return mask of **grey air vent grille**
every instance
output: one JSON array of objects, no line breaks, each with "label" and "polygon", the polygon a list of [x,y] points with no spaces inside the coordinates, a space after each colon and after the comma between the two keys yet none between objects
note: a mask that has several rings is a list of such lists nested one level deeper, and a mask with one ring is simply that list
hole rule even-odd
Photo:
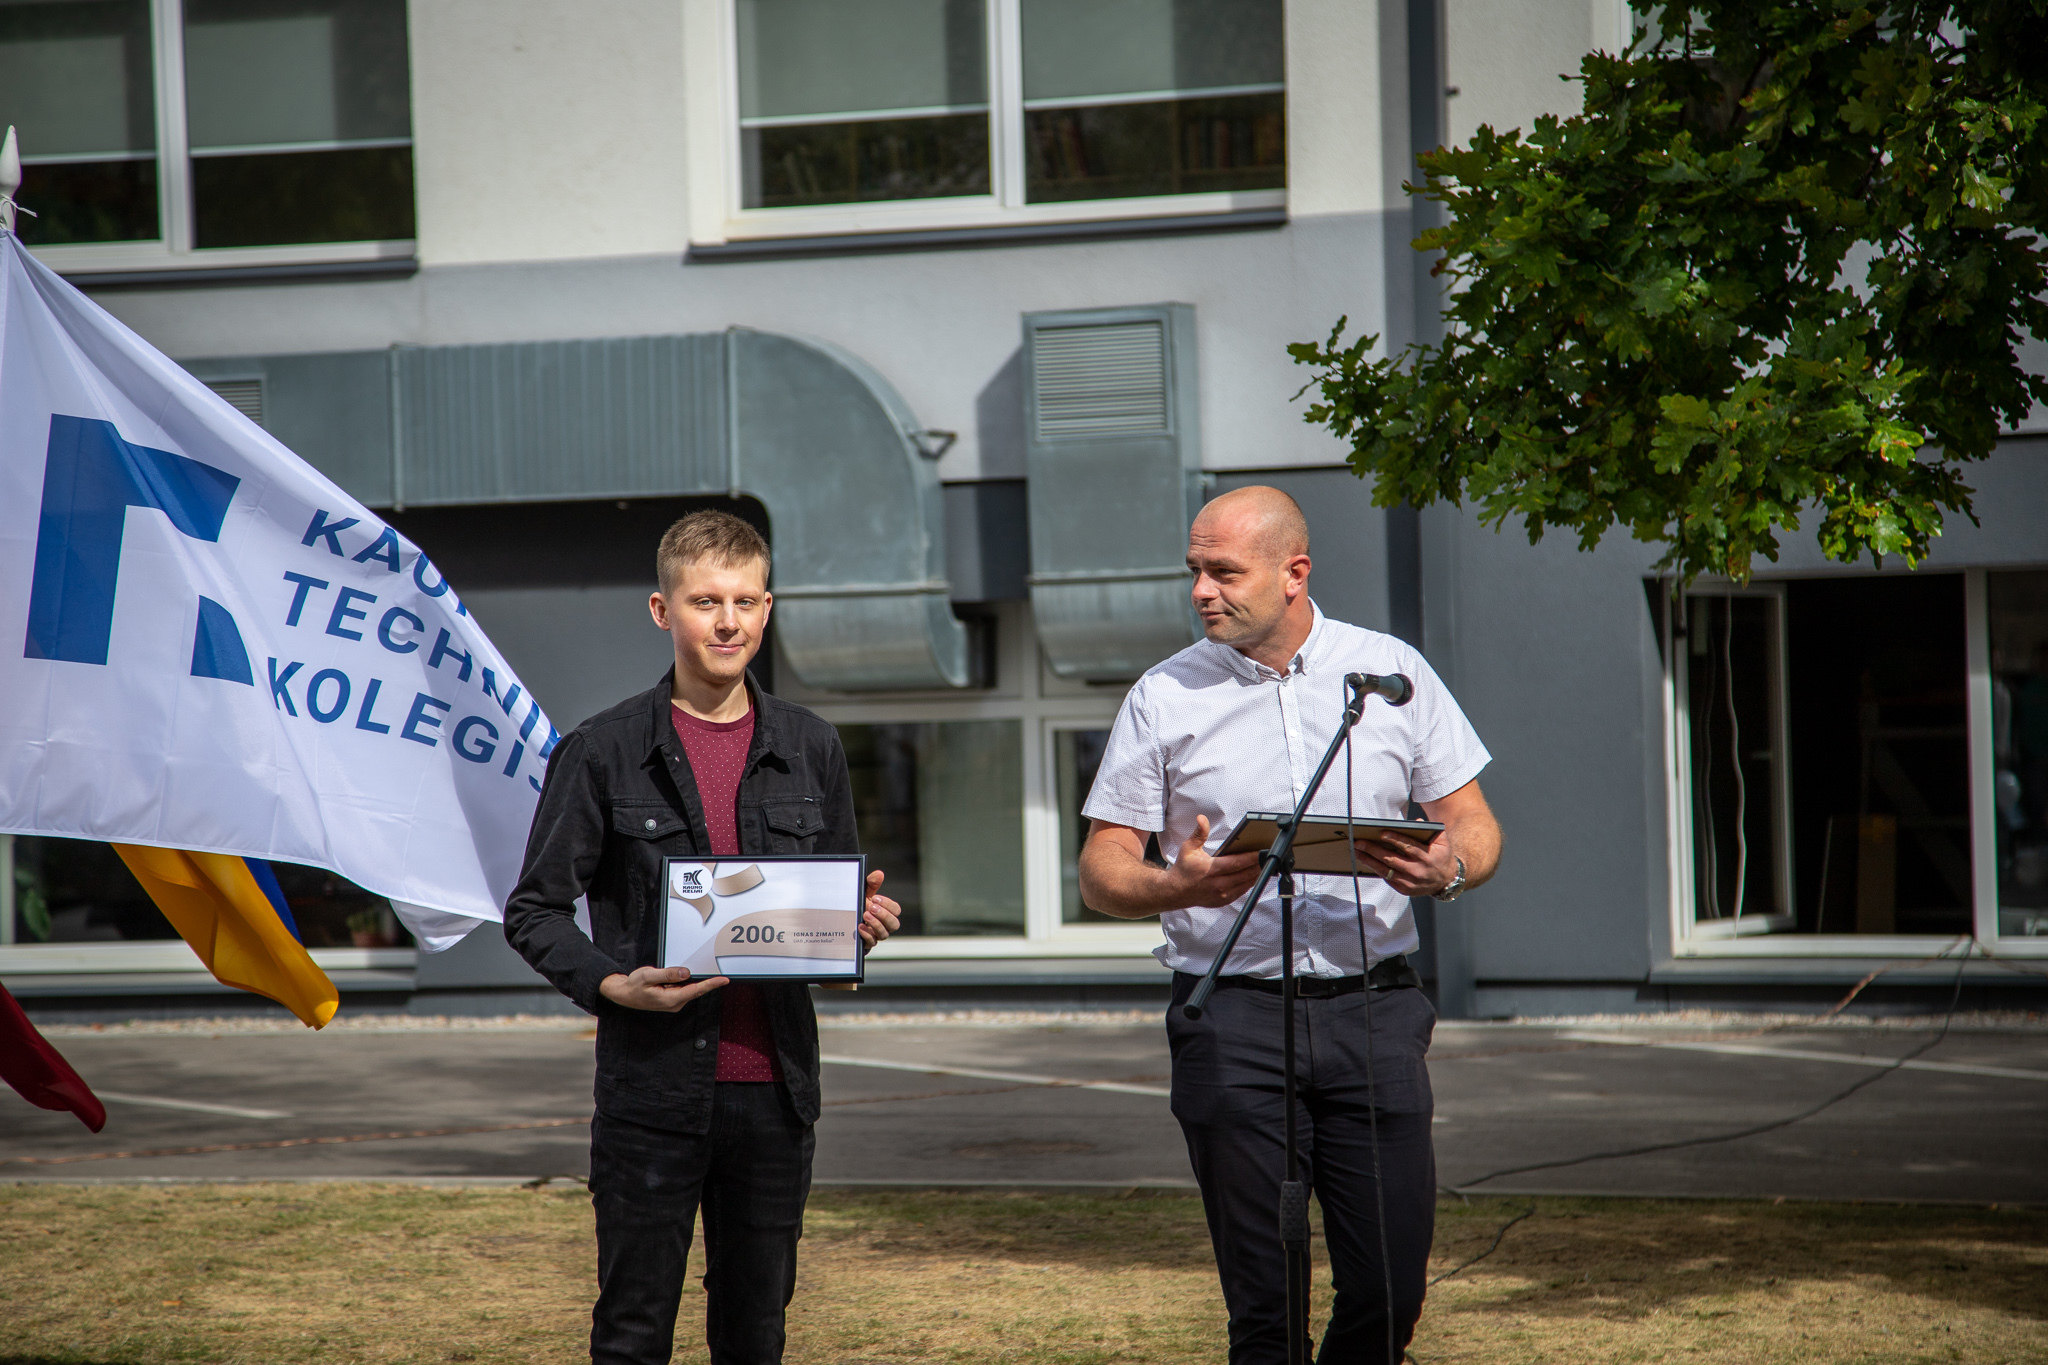
[{"label": "grey air vent grille", "polygon": [[1033,351],[1034,402],[1038,437],[1041,441],[1086,440],[1165,434],[1170,430],[1165,334],[1162,322],[1147,320],[1088,326],[1055,327],[1036,330]]},{"label": "grey air vent grille", "polygon": [[263,384],[261,379],[205,380],[206,386],[259,426],[263,424]]}]

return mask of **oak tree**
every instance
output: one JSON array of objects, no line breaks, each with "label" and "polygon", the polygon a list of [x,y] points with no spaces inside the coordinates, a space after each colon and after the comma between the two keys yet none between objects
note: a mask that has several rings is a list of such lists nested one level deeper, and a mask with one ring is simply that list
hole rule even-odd
[{"label": "oak tree", "polygon": [[1415,240],[1449,280],[1444,341],[1377,356],[1375,337],[1345,342],[1343,320],[1324,341],[1289,348],[1316,372],[1308,418],[1344,437],[1379,506],[1471,500],[1494,526],[1519,516],[1533,543],[1551,527],[1571,529],[1589,549],[1615,524],[1666,549],[1659,569],[1743,578],[1810,516],[1828,557],[1922,559],[1947,514],[1971,514],[1966,467],[2048,395],[2048,380],[2025,370],[2017,353],[2027,334],[2048,340],[2042,232],[2048,192],[2048,0],[1903,4],[1710,2],[1642,10],[1642,35],[1628,54],[1587,56],[1582,65],[1583,112],[1424,155],[1418,193],[1442,204],[1447,222]]}]

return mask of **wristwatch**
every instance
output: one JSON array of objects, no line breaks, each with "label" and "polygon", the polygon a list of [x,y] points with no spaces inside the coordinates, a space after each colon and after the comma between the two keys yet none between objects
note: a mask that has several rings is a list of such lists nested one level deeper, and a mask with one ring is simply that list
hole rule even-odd
[{"label": "wristwatch", "polygon": [[1451,902],[1461,895],[1466,885],[1466,868],[1461,857],[1454,855],[1457,868],[1456,874],[1442,890],[1434,894],[1433,899],[1440,902]]}]

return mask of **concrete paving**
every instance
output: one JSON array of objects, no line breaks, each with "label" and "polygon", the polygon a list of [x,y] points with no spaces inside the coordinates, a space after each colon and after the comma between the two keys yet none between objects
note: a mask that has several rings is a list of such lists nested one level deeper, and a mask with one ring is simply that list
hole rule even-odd
[{"label": "concrete paving", "polygon": [[[2048,1028],[1957,1030],[1905,1070],[1881,1069],[1932,1039],[1933,1030],[1901,1027],[1684,1027],[1605,1023],[1570,1025],[1441,1024],[1432,1053],[1440,1178],[1475,1191],[2048,1203]],[[591,1066],[591,1027],[573,1022],[513,1029],[162,1032],[53,1030],[53,1041],[107,1101],[111,1121],[101,1135],[0,1092],[0,1180],[528,1179],[585,1173]],[[820,1125],[816,1177],[823,1184],[1189,1185],[1186,1151],[1165,1100],[1169,1062],[1157,1019],[1060,1024],[825,1023],[826,1111]],[[1800,1113],[1861,1079],[1865,1089],[1821,1114],[1777,1131],[1731,1141],[1473,1182],[1493,1170],[1725,1133]]]}]

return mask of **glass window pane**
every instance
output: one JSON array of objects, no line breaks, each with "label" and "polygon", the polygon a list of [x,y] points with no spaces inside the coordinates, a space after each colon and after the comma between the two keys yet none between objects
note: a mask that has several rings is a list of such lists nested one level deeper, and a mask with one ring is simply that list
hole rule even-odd
[{"label": "glass window pane", "polygon": [[409,145],[197,158],[192,161],[195,241],[199,247],[234,247],[323,242],[407,239],[415,235],[412,157]]},{"label": "glass window pane", "polygon": [[139,941],[174,939],[178,936],[109,844],[70,839],[20,836],[14,839],[15,944]]},{"label": "glass window pane", "polygon": [[740,106],[743,122],[764,118],[986,106],[984,0],[737,0]]},{"label": "glass window pane", "polygon": [[2048,571],[1990,573],[1987,581],[1993,698],[1994,802],[1997,823],[1999,934],[2033,937],[2048,936]]},{"label": "glass window pane", "polygon": [[195,244],[203,248],[411,238],[415,229],[404,0],[188,0],[185,29],[188,115],[190,120]]},{"label": "glass window pane", "polygon": [[1791,582],[1787,590],[1788,751],[1793,797],[1793,869],[1800,929],[1825,933],[1953,935],[1970,933],[1973,921],[1963,576],[1916,573]]},{"label": "glass window pane", "polygon": [[1021,722],[1014,720],[839,725],[848,758],[861,844],[872,868],[886,872],[884,890],[904,907],[903,933],[915,935],[1021,935],[1024,931]]},{"label": "glass window pane", "polygon": [[983,114],[908,119],[786,125],[742,130],[747,208],[763,208],[976,195],[989,193],[987,121]]},{"label": "glass window pane", "polygon": [[1031,102],[1157,92],[1189,92],[1258,84],[1278,84],[1283,80],[1281,0],[1022,0],[1024,98]]},{"label": "glass window pane", "polygon": [[984,0],[739,0],[737,6],[744,205],[750,208],[984,195],[990,188]]},{"label": "glass window pane", "polygon": [[0,0],[0,126],[15,124],[24,162],[24,182],[17,199],[36,214],[19,218],[19,234],[30,245],[154,239],[159,235],[151,41],[148,0]]},{"label": "glass window pane", "polygon": [[1704,594],[1688,597],[1684,641],[1687,647],[1686,697],[1690,752],[1696,922],[1739,933],[1762,927],[1769,916],[1790,914],[1780,834],[1787,814],[1779,808],[1781,752],[1778,743],[1779,652],[1777,646],[1777,600],[1772,596]]},{"label": "glass window pane", "polygon": [[[180,937],[109,844],[52,837],[14,837],[14,944],[170,940]],[[413,945],[385,899],[324,870],[274,862],[273,867],[306,947]]]},{"label": "glass window pane", "polygon": [[1082,812],[1095,780],[1110,732],[1106,729],[1060,730],[1055,732],[1056,793],[1060,820],[1062,919],[1064,923],[1114,923],[1116,918],[1089,908],[1081,898],[1078,879],[1078,857],[1090,823]]},{"label": "glass window pane", "polygon": [[1283,32],[1280,0],[1022,0],[1028,198],[1043,202],[1284,188],[1285,181]]},{"label": "glass window pane", "polygon": [[195,150],[410,138],[406,21],[404,0],[187,0],[185,32],[189,137]]},{"label": "glass window pane", "polygon": [[1026,116],[1027,196],[1033,203],[1285,188],[1284,95],[1273,93],[1231,97],[1028,110]]}]

